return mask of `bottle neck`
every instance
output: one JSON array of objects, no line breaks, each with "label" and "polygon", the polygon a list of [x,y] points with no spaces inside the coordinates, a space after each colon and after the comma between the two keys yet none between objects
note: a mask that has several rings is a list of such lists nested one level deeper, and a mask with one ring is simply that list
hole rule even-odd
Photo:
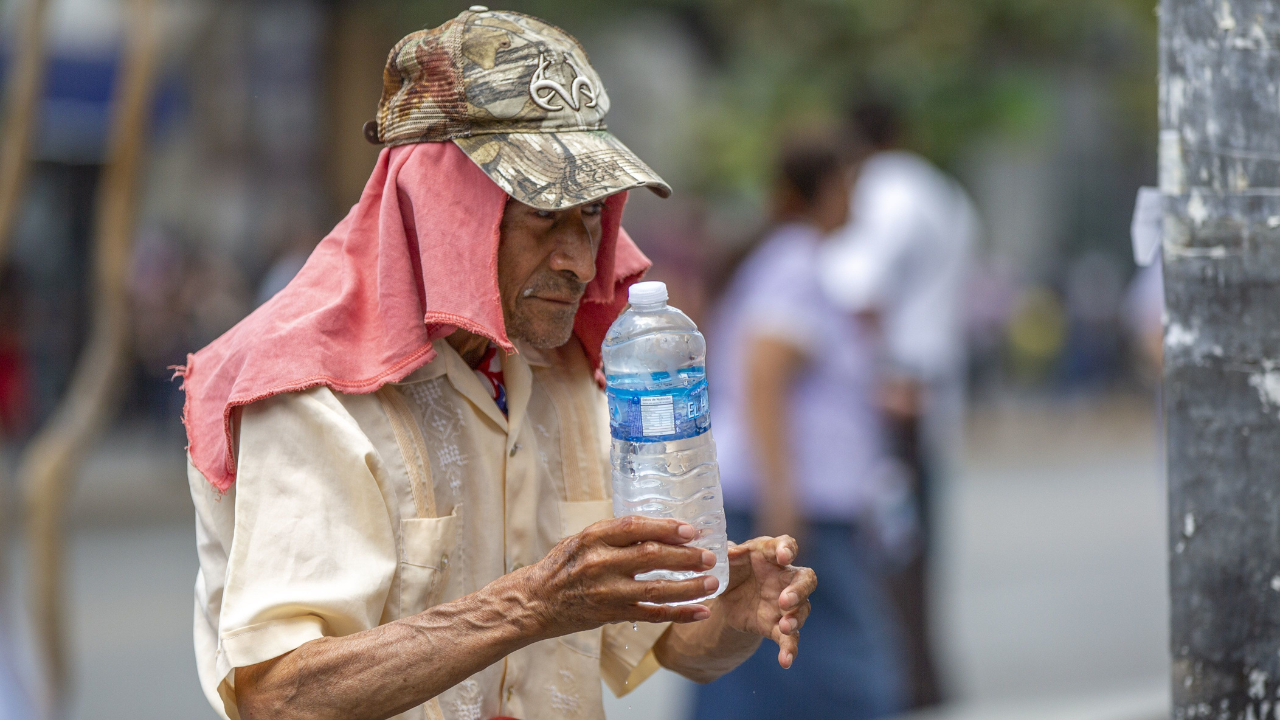
[{"label": "bottle neck", "polygon": [[667,303],[663,300],[658,302],[645,304],[634,304],[630,307],[633,311],[641,313],[648,313],[661,311],[667,307]]}]

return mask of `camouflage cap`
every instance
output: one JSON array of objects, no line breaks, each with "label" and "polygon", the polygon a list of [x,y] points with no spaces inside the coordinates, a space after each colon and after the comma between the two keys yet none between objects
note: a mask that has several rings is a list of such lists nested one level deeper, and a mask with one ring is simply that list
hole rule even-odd
[{"label": "camouflage cap", "polygon": [[647,186],[662,197],[670,196],[671,188],[630,150],[606,130],[604,118],[609,108],[609,97],[580,44],[561,29],[525,14],[475,6],[438,27],[409,34],[392,49],[384,73],[384,85],[376,121],[376,141],[391,144],[453,141],[510,196],[535,208],[551,210],[576,206],[624,190]]}]

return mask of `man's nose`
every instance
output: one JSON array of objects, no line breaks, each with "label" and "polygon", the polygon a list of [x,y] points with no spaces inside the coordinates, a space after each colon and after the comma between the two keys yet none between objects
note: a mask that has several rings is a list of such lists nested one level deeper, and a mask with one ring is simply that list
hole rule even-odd
[{"label": "man's nose", "polygon": [[574,274],[580,282],[589,283],[594,278],[596,271],[596,243],[582,219],[572,217],[567,219],[558,235],[556,246],[550,259],[550,266],[553,271],[560,272],[568,271]]}]

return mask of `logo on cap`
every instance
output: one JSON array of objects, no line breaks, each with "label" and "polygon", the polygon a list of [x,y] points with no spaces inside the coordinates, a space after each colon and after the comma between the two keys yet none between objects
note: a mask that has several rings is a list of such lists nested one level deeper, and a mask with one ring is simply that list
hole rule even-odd
[{"label": "logo on cap", "polygon": [[[552,112],[564,109],[564,105],[552,104],[555,96],[559,96],[572,110],[577,111],[582,107],[595,108],[598,100],[597,90],[591,80],[584,75],[568,55],[564,55],[564,63],[572,72],[574,78],[569,89],[562,84],[546,77],[546,71],[553,61],[544,54],[540,54],[537,68],[530,81],[529,92],[535,104],[546,111]],[[580,92],[588,101],[580,106],[577,98]]]}]

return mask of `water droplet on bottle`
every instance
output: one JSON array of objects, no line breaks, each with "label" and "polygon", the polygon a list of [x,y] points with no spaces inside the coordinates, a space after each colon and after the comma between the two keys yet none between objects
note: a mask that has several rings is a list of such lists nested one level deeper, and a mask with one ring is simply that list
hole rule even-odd
[{"label": "water droplet on bottle", "polygon": [[638,633],[638,625],[635,621],[634,623],[633,621],[632,626],[633,631],[637,631]]}]

